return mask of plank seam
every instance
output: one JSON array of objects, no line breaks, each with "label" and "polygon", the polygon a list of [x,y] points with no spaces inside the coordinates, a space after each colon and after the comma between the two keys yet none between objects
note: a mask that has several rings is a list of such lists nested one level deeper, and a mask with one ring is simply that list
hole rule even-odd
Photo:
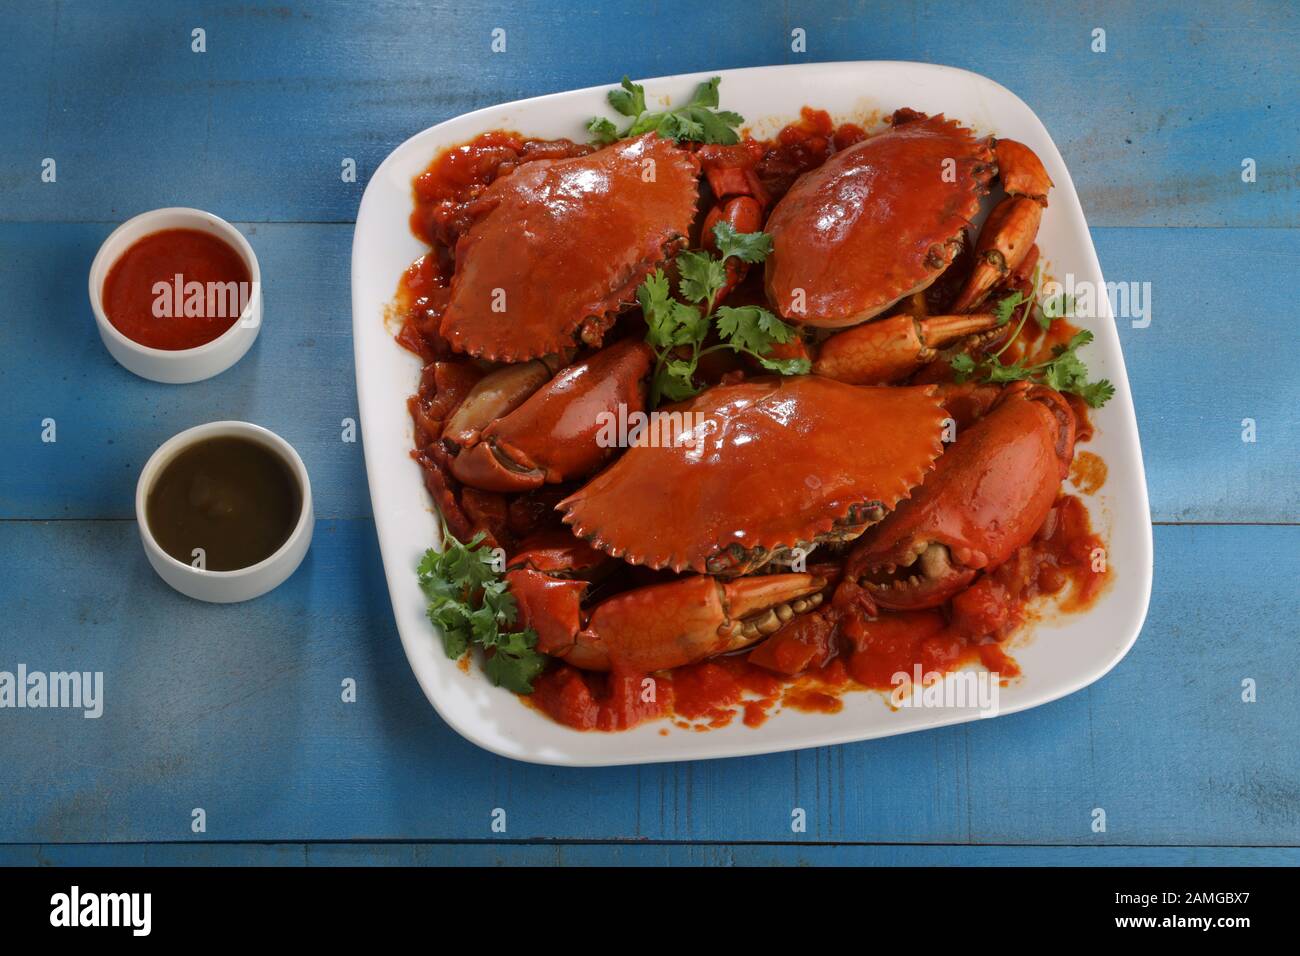
[{"label": "plank seam", "polygon": [[495,839],[444,839],[365,838],[329,840],[228,840],[100,842],[94,841],[56,843],[0,842],[0,848],[63,847],[279,846],[293,847],[385,845],[390,846],[485,846],[490,845],[524,847],[602,846],[619,847],[901,847],[1030,849],[1300,849],[1300,844],[1126,843],[985,843],[965,842],[831,841],[827,840],[785,841],[742,840],[732,841],[630,839],[577,839],[555,838]]}]

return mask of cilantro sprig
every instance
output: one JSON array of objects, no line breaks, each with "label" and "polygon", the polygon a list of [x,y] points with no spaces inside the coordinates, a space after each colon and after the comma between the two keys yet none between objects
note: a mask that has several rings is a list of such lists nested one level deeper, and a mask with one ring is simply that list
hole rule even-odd
[{"label": "cilantro sprig", "polygon": [[644,87],[624,76],[619,87],[606,94],[611,107],[622,116],[631,118],[631,124],[621,131],[613,121],[603,117],[593,117],[586,126],[598,144],[607,145],[621,139],[639,136],[653,130],[665,138],[730,145],[740,141],[736,128],[745,120],[738,113],[716,109],[719,103],[718,88],[720,77],[714,77],[698,86],[687,105],[659,112],[647,112]]},{"label": "cilantro sprig", "polygon": [[483,544],[484,534],[480,532],[467,543],[461,542],[444,529],[443,551],[427,550],[417,568],[420,586],[428,600],[427,616],[442,632],[445,651],[450,659],[459,659],[474,645],[486,651],[484,668],[492,683],[519,694],[532,694],[532,683],[545,667],[547,657],[536,650],[537,636],[531,629],[520,631],[509,630],[517,619],[516,601],[494,565],[494,553]]},{"label": "cilantro sprig", "polygon": [[[729,223],[718,222],[713,229],[720,255],[691,251],[679,253],[675,260],[679,275],[678,298],[673,297],[667,276],[660,268],[644,280],[636,293],[648,327],[646,341],[656,349],[656,360],[649,403],[653,409],[662,398],[679,402],[700,392],[693,379],[701,357],[722,348],[752,356],[765,368],[784,375],[807,374],[811,364],[804,358],[781,359],[768,355],[774,345],[788,343],[797,336],[794,328],[760,306],[713,307],[727,280],[726,260],[734,258],[747,263],[761,263],[771,251],[771,237],[761,233],[738,233]],[[707,347],[703,345],[711,329],[716,331],[721,342]]]},{"label": "cilantro sprig", "polygon": [[1020,334],[1030,315],[1045,332],[1055,319],[1068,315],[1073,307],[1070,297],[1063,294],[1039,302],[1042,277],[1042,269],[1036,269],[1030,294],[1026,295],[1018,290],[1000,300],[993,308],[1001,326],[1010,322],[1016,311],[1020,309],[1020,318],[1013,333],[997,351],[979,360],[966,353],[958,353],[950,361],[959,383],[972,379],[995,384],[1024,381],[1045,385],[1060,392],[1079,395],[1090,407],[1099,408],[1114,395],[1114,385],[1107,379],[1089,382],[1087,365],[1078,357],[1077,350],[1093,341],[1093,333],[1087,330],[1078,331],[1067,344],[1054,346],[1051,359],[1031,364],[1024,357],[1006,365],[1001,360],[1001,356]]}]

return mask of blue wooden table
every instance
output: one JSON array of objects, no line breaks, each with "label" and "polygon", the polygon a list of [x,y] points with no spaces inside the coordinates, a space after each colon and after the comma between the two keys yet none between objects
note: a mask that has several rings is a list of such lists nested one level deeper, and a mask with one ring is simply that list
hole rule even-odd
[{"label": "blue wooden table", "polygon": [[[0,669],[104,671],[104,714],[0,709],[0,862],[943,863],[1300,863],[1300,732],[1296,584],[1300,574],[1300,365],[1296,358],[1295,284],[1300,257],[1297,105],[1300,26],[1293,3],[978,4],[674,2],[605,5],[383,2],[370,4],[0,3],[0,356]],[[1138,409],[1156,529],[1156,578],[1149,619],[1135,649],[1106,679],[1064,700],[1024,714],[876,742],[751,759],[587,771],[519,765],[474,748],[442,723],[417,689],[396,636],[375,541],[360,444],[340,441],[341,420],[355,417],[348,277],[352,222],[368,173],[412,132],[482,105],[637,76],[808,60],[915,59],[972,68],[1012,88],[1040,114],[1072,169],[1108,280],[1152,283],[1151,325],[1120,328]],[[175,431],[219,417],[269,425],[299,448],[315,480],[316,540],[304,567],[283,588],[245,606],[206,606],[172,593],[145,564],[133,520],[133,485],[146,456]],[[259,252],[267,325],[251,353],[235,369],[197,387],[151,385],[116,366],[99,343],[86,297],[86,272],[99,243],[124,217],[161,205],[198,205],[236,222]],[[791,833],[793,807],[806,809],[807,832]],[[357,702],[340,700],[345,678],[357,681]],[[794,29],[806,31],[806,53],[791,51]],[[506,833],[491,829],[495,809],[507,810]],[[505,30],[506,51],[492,52],[492,30]],[[1106,810],[1106,832],[1093,831],[1094,808]],[[357,181],[339,175],[346,158],[356,160]]]}]

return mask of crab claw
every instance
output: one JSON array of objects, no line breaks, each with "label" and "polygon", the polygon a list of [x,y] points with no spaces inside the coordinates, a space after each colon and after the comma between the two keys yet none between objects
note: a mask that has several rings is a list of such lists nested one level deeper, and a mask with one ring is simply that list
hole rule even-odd
[{"label": "crab claw", "polygon": [[1045,207],[1047,203],[1047,195],[1053,184],[1046,172],[1039,157],[1031,149],[1020,142],[1008,139],[999,139],[994,146],[1001,184],[1007,195],[1028,197]]},{"label": "crab claw", "polygon": [[517,598],[521,622],[537,631],[539,649],[581,669],[595,670],[619,669],[640,674],[673,668],[746,647],[773,633],[796,615],[820,606],[825,580],[808,574],[773,574],[727,582],[701,575],[628,591],[599,603],[586,616],[581,606],[586,582],[558,579],[529,569],[509,572],[510,590]]},{"label": "crab claw", "polygon": [[[604,413],[617,414],[621,405],[630,414],[644,410],[644,381],[653,354],[647,344],[627,339],[563,370],[510,412],[481,428],[477,440],[451,460],[451,472],[463,483],[488,491],[517,492],[588,475],[596,470],[616,449],[613,443],[601,441]],[[473,436],[477,422],[456,421],[461,436]],[[484,407],[495,407],[485,400]]]},{"label": "crab claw", "polygon": [[990,213],[982,229],[975,251],[976,265],[951,308],[955,312],[966,312],[978,306],[993,288],[1022,266],[1034,245],[1049,192],[1053,185],[1037,155],[1026,146],[1014,140],[997,140],[995,151],[1000,177],[1006,196]]},{"label": "crab claw", "polygon": [[902,380],[936,356],[938,350],[967,335],[987,331],[998,326],[998,317],[990,313],[922,317],[901,313],[884,319],[870,322],[835,334],[823,343],[812,368],[815,373],[855,385],[884,385]]},{"label": "crab claw", "polygon": [[483,428],[513,411],[547,382],[555,370],[539,359],[526,362],[504,366],[482,377],[468,392],[452,414],[447,419],[440,436],[464,447],[477,443]]},{"label": "crab claw", "polygon": [[915,495],[863,535],[846,565],[846,576],[859,582],[878,605],[892,609],[918,609],[938,606],[971,584],[980,571],[1000,565],[1036,534],[1052,506],[1073,455],[1075,421],[1072,410],[1060,394],[1044,386],[1017,383],[1009,387],[989,414],[962,432]]},{"label": "crab claw", "polygon": [[1021,266],[1035,242],[1042,216],[1042,206],[1034,199],[1021,196],[1008,196],[999,203],[990,214],[981,232],[975,251],[976,265],[951,308],[956,312],[964,312],[978,306],[991,290]]}]

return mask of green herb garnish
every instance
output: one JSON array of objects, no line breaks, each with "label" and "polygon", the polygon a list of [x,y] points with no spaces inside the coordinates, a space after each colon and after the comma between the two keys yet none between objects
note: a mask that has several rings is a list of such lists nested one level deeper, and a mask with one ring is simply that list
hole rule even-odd
[{"label": "green herb garnish", "polygon": [[719,77],[714,77],[698,86],[690,101],[684,106],[660,112],[647,112],[644,86],[633,83],[625,75],[619,87],[607,93],[610,105],[620,115],[631,118],[632,123],[620,132],[615,123],[604,117],[594,117],[586,124],[596,143],[607,145],[621,139],[639,136],[653,130],[665,138],[730,145],[740,141],[736,128],[745,121],[738,113],[717,109]]},{"label": "green herb garnish", "polygon": [[[675,259],[679,274],[678,294],[685,302],[672,296],[669,281],[662,270],[656,270],[639,287],[637,296],[648,326],[646,341],[655,348],[657,358],[652,383],[650,404],[653,409],[663,397],[679,402],[700,392],[693,378],[702,355],[725,348],[752,356],[765,368],[784,375],[807,374],[811,364],[804,358],[782,359],[767,355],[773,346],[793,341],[797,331],[765,308],[750,306],[714,308],[714,303],[727,282],[726,259],[733,258],[749,263],[762,262],[771,251],[771,237],[761,233],[738,233],[726,222],[718,222],[713,229],[720,255],[716,257],[706,252],[684,251]],[[712,327],[722,341],[709,347],[702,346]]]},{"label": "green herb garnish", "polygon": [[536,650],[537,635],[531,630],[509,631],[517,616],[516,602],[494,565],[494,552],[483,545],[484,533],[478,533],[466,545],[444,529],[442,551],[427,550],[417,568],[421,588],[428,599],[427,617],[440,629],[448,658],[459,659],[474,645],[486,651],[484,669],[493,684],[520,694],[532,693],[532,683],[545,667],[547,657]]},{"label": "green herb garnish", "polygon": [[1039,269],[1035,271],[1032,289],[1028,296],[1018,291],[1004,297],[993,307],[1000,325],[1008,324],[1017,309],[1021,310],[1020,319],[1012,335],[997,351],[979,361],[966,353],[956,354],[951,361],[958,383],[973,379],[989,383],[1007,383],[1017,381],[1028,381],[1047,386],[1061,392],[1079,395],[1091,407],[1101,407],[1114,395],[1114,386],[1106,379],[1089,383],[1087,366],[1076,354],[1079,348],[1093,341],[1093,333],[1084,329],[1075,334],[1067,344],[1054,346],[1052,359],[1030,365],[1022,358],[1010,364],[1003,364],[1000,357],[1019,335],[1030,314],[1045,332],[1055,319],[1070,314],[1073,307],[1071,297],[1064,295],[1054,296],[1040,304],[1038,298],[1043,273]]}]

